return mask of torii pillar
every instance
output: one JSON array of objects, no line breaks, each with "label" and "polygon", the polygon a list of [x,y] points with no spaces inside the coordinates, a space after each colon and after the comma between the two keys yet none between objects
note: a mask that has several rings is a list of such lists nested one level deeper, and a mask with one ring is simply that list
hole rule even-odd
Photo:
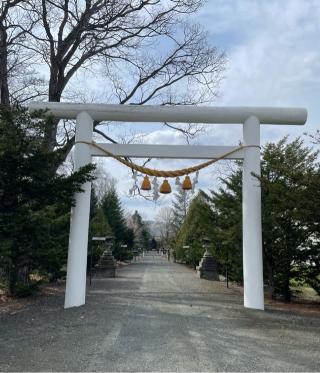
[{"label": "torii pillar", "polygon": [[[69,243],[67,269],[67,275],[65,299],[65,308],[81,306],[85,304],[86,288],[87,254],[90,208],[91,192],[91,182],[87,182],[82,186],[83,192],[76,193],[75,198],[75,205],[71,211]],[[91,163],[91,149],[90,145],[78,142],[83,141],[92,141],[93,121],[90,115],[86,112],[80,112],[76,118],[77,123],[76,128],[74,155],[74,159],[75,171],[86,165]]]},{"label": "torii pillar", "polygon": [[263,269],[262,246],[261,200],[261,186],[258,178],[261,172],[260,157],[260,123],[258,117],[251,116],[245,120],[243,127],[243,139],[244,145],[253,145],[244,149],[242,184],[242,190],[243,240],[243,271],[244,293],[244,307],[264,310],[264,305]]}]

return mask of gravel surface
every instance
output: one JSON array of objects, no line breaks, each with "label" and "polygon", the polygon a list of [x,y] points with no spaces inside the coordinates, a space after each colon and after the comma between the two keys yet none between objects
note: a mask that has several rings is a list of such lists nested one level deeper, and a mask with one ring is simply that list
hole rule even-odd
[{"label": "gravel surface", "polygon": [[113,279],[94,279],[92,287],[88,287],[86,306],[63,310],[63,293],[40,297],[17,313],[7,313],[0,316],[0,371],[291,371],[320,371],[320,318],[300,316],[287,312],[268,309],[264,312],[244,309],[241,296],[233,290],[225,288],[225,284],[198,279],[194,271],[182,265],[167,262],[165,258],[157,256],[148,256],[118,270],[118,277]]}]

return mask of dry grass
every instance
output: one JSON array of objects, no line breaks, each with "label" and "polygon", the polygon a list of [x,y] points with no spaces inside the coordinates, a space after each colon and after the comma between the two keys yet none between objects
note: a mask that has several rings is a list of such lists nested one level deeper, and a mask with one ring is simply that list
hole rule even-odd
[{"label": "dry grass", "polygon": [[[279,300],[273,300],[265,296],[265,304],[268,309],[272,309],[279,310],[288,311],[303,315],[318,316],[320,317],[320,297],[312,288],[304,287],[301,287],[293,289],[293,296],[291,302],[287,303]],[[229,286],[238,292],[243,296],[243,286],[233,283],[232,282]]]},{"label": "dry grass", "polygon": [[[291,303],[286,303],[281,301],[268,299],[266,296],[265,305],[269,309],[288,311],[303,315],[318,316],[320,317],[320,298],[312,288],[304,287],[296,288]],[[47,296],[54,296],[59,293],[63,293],[65,289],[65,281],[58,281],[57,283],[42,285],[38,293],[29,297],[23,298],[14,298],[6,296],[4,292],[0,290],[0,315],[5,313],[14,314],[22,311],[25,307],[34,302],[36,298]],[[243,287],[231,282],[229,287],[243,295]],[[126,266],[128,263],[120,263],[120,266]]]},{"label": "dry grass", "polygon": [[65,281],[59,281],[52,284],[47,284],[39,286],[39,292],[31,296],[20,298],[11,297],[5,294],[4,290],[0,290],[0,314],[9,314],[13,315],[24,310],[27,306],[35,302],[39,297],[48,296],[53,296],[58,293],[63,293],[65,289]]}]

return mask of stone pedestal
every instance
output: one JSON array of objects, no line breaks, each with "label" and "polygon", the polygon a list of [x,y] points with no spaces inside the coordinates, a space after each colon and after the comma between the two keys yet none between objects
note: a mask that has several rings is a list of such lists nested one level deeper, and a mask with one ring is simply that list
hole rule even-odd
[{"label": "stone pedestal", "polygon": [[217,264],[208,250],[206,250],[199,264],[200,265],[196,267],[198,277],[201,278],[209,280],[218,281],[219,281],[219,278]]},{"label": "stone pedestal", "polygon": [[99,261],[95,267],[94,269],[94,273],[96,277],[115,277],[116,275],[116,262],[112,255],[112,254],[109,248],[103,252],[103,253]]}]

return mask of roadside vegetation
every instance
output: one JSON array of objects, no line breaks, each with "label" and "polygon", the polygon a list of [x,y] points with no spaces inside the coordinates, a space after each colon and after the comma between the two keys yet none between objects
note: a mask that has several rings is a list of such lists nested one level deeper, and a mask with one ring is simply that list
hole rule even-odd
[{"label": "roadside vegetation", "polygon": [[[68,0],[64,1],[11,0],[2,2],[0,9],[0,127],[1,166],[0,183],[0,285],[11,294],[28,294],[43,279],[50,281],[63,275],[67,253],[70,212],[74,193],[79,190],[82,182],[93,178],[88,167],[73,173],[71,152],[75,139],[75,122],[52,119],[39,122],[31,119],[25,111],[12,108],[25,106],[32,100],[56,102],[67,101],[142,105],[147,104],[197,104],[213,101],[226,63],[225,53],[209,43],[205,30],[199,25],[192,23],[190,16],[199,11],[205,1],[165,0],[149,1],[84,1]],[[114,235],[114,254],[116,258],[123,260],[132,256],[131,250],[135,243],[141,247],[151,240],[141,218],[136,215],[132,225],[124,214],[115,187],[111,185],[102,192],[92,191],[90,239],[93,235]],[[94,122],[94,133],[105,141],[113,143],[122,142],[127,134],[113,132],[108,123]],[[191,125],[187,131],[175,128],[187,136],[193,136],[199,130]],[[102,248],[96,247],[94,261],[98,258]]]},{"label": "roadside vegetation", "polygon": [[[0,290],[12,296],[26,296],[35,292],[41,283],[55,281],[65,276],[70,218],[70,210],[74,203],[74,194],[81,191],[82,183],[95,180],[95,165],[88,165],[75,172],[52,172],[61,162],[60,153],[48,150],[43,144],[44,133],[52,119],[43,113],[37,113],[37,119],[32,118],[25,109],[1,106],[0,111]],[[110,235],[114,238],[112,250],[115,258],[121,260],[132,259],[132,250],[135,245],[147,249],[151,238],[148,230],[137,211],[132,217],[126,217],[123,210],[114,184],[111,182],[107,188],[100,193],[100,201],[93,186],[92,192],[89,240],[89,246],[93,245],[90,239],[94,236],[105,236]],[[94,248],[93,264],[95,264],[105,248],[100,246]]]},{"label": "roadside vegetation", "polygon": [[[267,143],[262,150],[262,173],[260,178],[262,189],[262,214],[264,270],[265,283],[270,297],[290,301],[294,291],[311,288],[320,296],[320,170],[317,152],[306,146],[300,137],[290,143],[286,137],[276,143]],[[208,193],[202,191],[190,202],[186,214],[182,202],[183,192],[177,195],[177,203],[173,207],[173,216],[184,216],[179,226],[172,230],[171,238],[177,260],[183,261],[195,267],[203,255],[204,250],[201,244],[201,237],[208,236],[212,243],[211,251],[218,263],[221,275],[225,275],[227,266],[230,280],[241,284],[243,280],[242,275],[242,196],[241,165],[239,161],[228,176],[221,178],[221,187]]]},{"label": "roadside vegetation", "polygon": [[92,172],[95,166],[89,165],[67,175],[51,172],[61,160],[58,152],[50,152],[43,145],[42,141],[44,132],[52,119],[32,119],[26,110],[1,106],[0,111],[0,273],[2,285],[10,295],[27,295],[35,290],[40,280],[46,279],[52,281],[60,277],[62,266],[66,259],[66,249],[68,241],[68,229],[70,217],[70,209],[74,202],[74,193],[82,190],[81,186],[84,182],[93,180]]}]

